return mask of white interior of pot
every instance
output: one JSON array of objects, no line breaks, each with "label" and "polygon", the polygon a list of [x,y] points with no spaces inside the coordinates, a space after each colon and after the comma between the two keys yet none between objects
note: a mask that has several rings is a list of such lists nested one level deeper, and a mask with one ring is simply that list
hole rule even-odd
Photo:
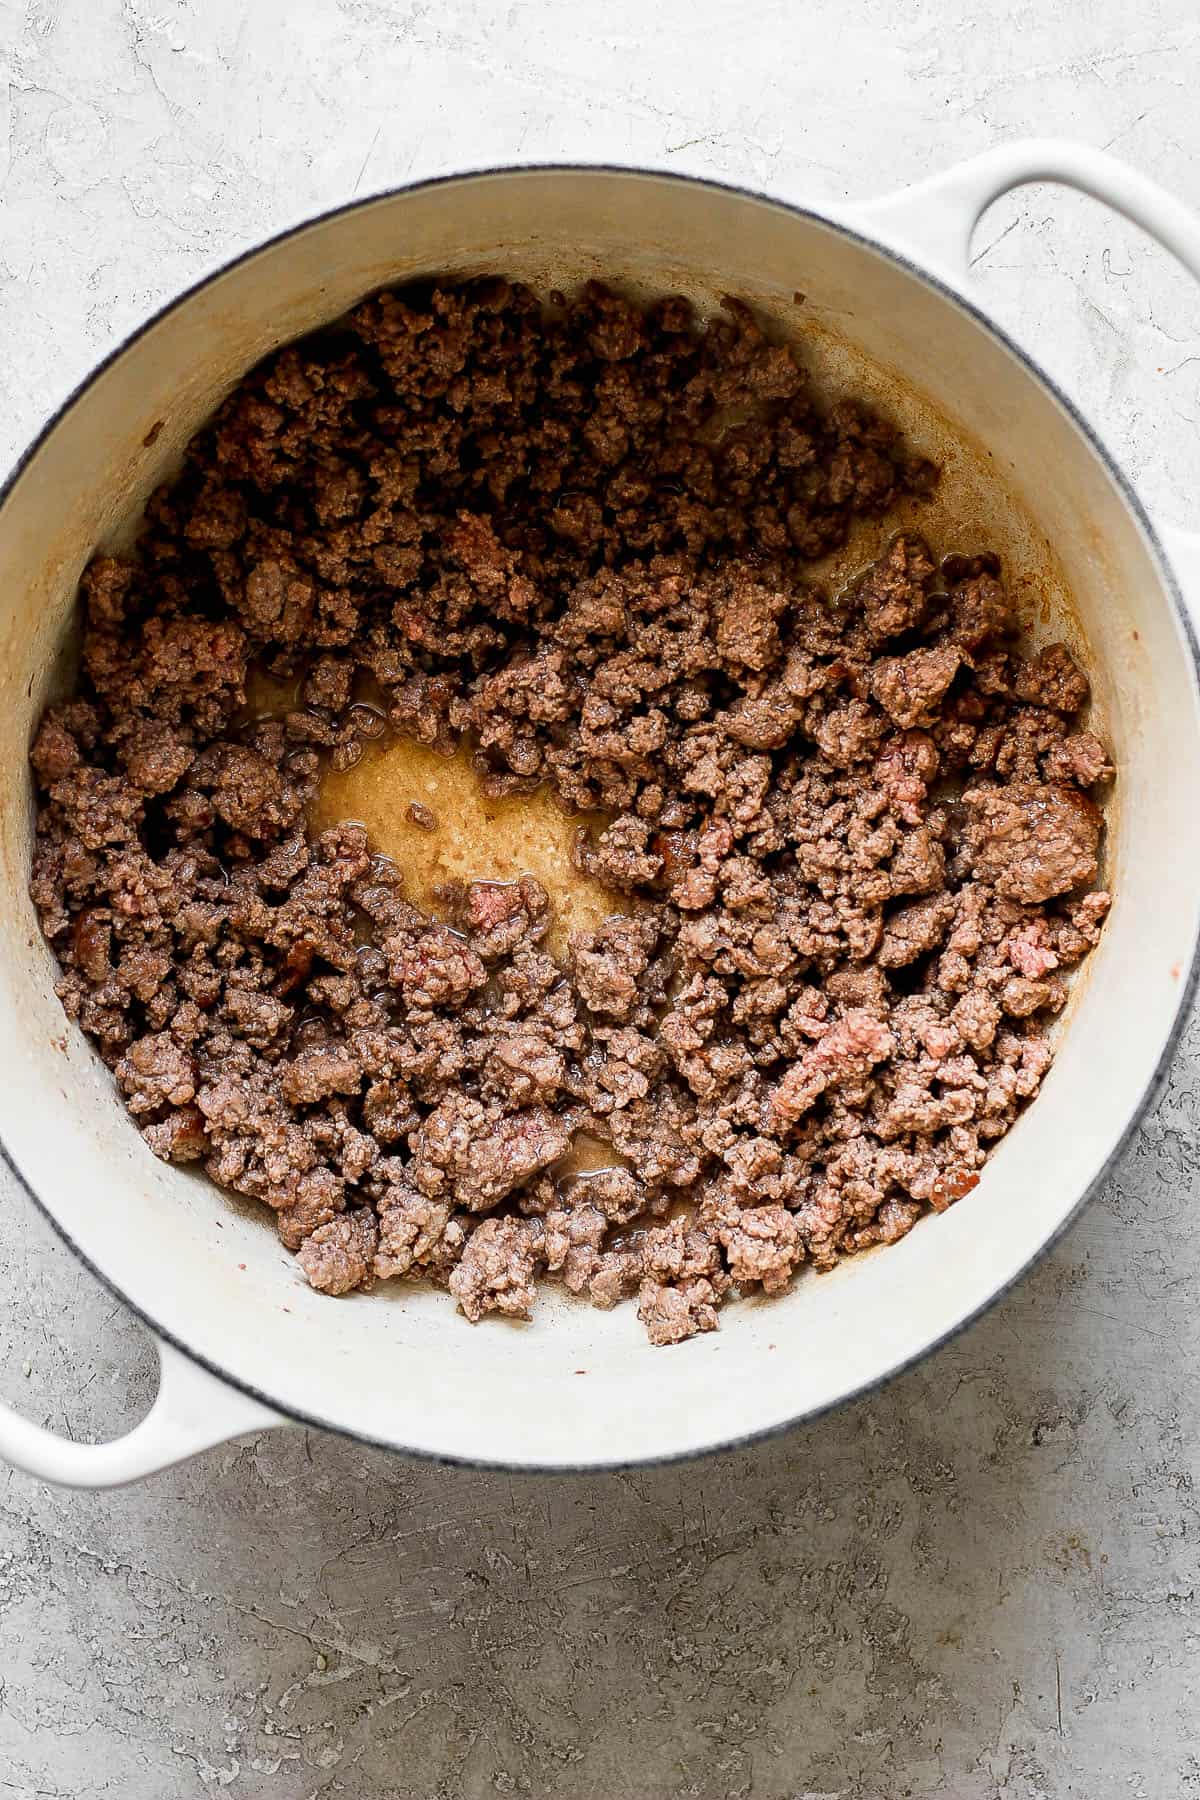
[{"label": "white interior of pot", "polygon": [[[749,198],[656,177],[547,171],[467,179],[386,200],[313,226],[235,268],[155,324],[93,383],[36,451],[0,511],[1,893],[5,924],[0,960],[6,1071],[0,1094],[0,1138],[29,1186],[96,1267],[173,1339],[284,1408],[400,1447],[512,1464],[599,1464],[689,1452],[819,1410],[903,1364],[952,1329],[1020,1271],[1061,1225],[1112,1150],[1153,1075],[1189,971],[1200,891],[1200,838],[1191,822],[1200,781],[1200,744],[1192,667],[1146,541],[1121,495],[1068,416],[986,330],[896,264],[823,224]],[[786,329],[810,332],[810,357],[830,380],[872,386],[949,471],[925,525],[937,549],[1000,545],[1019,593],[1047,627],[1062,619],[1061,576],[1073,597],[1121,778],[1108,855],[1117,901],[1040,1098],[1001,1145],[974,1193],[892,1249],[853,1260],[828,1277],[800,1276],[787,1298],[727,1308],[721,1331],[668,1351],[649,1349],[630,1305],[608,1314],[548,1295],[531,1324],[465,1324],[445,1295],[395,1283],[340,1302],[310,1292],[265,1219],[231,1204],[203,1179],[155,1161],[119,1104],[109,1075],[58,1007],[53,966],[27,895],[31,798],[25,752],[69,623],[79,572],[95,547],[120,538],[187,439],[244,371],[274,346],[340,314],[365,291],[420,274],[493,269],[559,287],[599,273],[656,293],[681,288],[710,303],[726,291],[747,296]]]}]

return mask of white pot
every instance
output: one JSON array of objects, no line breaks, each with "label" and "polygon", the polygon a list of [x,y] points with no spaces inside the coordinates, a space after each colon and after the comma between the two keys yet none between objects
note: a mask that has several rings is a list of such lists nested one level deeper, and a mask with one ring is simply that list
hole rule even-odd
[{"label": "white pot", "polygon": [[[626,170],[505,170],[424,184],[335,212],[248,254],[165,309],[79,389],[30,450],[0,502],[0,906],[0,1009],[6,1053],[0,1096],[0,1143],[17,1176],[80,1255],[154,1330],[163,1348],[163,1383],[152,1413],[129,1437],[104,1447],[69,1444],[0,1409],[0,1455],[49,1479],[96,1486],[130,1479],[239,1432],[301,1419],[408,1452],[518,1468],[598,1467],[691,1455],[805,1419],[881,1381],[947,1338],[1012,1283],[1065,1226],[1116,1156],[1165,1070],[1194,981],[1200,894],[1200,737],[1195,646],[1179,587],[1200,593],[1200,540],[1155,529],[1111,458],[1045,375],[964,297],[967,239],[984,206],[1006,189],[1033,179],[1063,180],[1103,198],[1153,231],[1200,275],[1200,225],[1165,194],[1102,155],[1061,144],[1007,146],[874,207],[818,213],[703,182]],[[529,1326],[466,1325],[445,1295],[396,1284],[341,1302],[312,1293],[264,1220],[233,1209],[207,1181],[155,1160],[122,1109],[108,1073],[62,1013],[27,888],[32,801],[25,754],[66,631],[80,571],[96,545],[122,538],[188,438],[248,368],[277,345],[339,315],[365,292],[421,274],[494,269],[561,288],[600,273],[712,301],[740,293],[786,328],[802,323],[817,371],[876,392],[948,466],[928,530],[940,547],[1000,544],[1019,592],[1073,595],[1102,714],[1120,772],[1108,838],[1112,920],[1077,989],[1056,1062],[1037,1101],[1003,1141],[973,1193],[894,1247],[798,1282],[785,1299],[728,1307],[720,1331],[667,1351],[649,1348],[629,1306],[610,1313],[547,1297]]]}]

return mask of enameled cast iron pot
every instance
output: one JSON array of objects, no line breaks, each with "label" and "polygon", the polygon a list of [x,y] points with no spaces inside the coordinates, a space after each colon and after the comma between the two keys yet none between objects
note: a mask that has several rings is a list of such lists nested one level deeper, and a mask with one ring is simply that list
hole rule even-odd
[{"label": "enameled cast iron pot", "polygon": [[[69,1443],[0,1408],[0,1456],[50,1480],[98,1486],[135,1478],[236,1434],[301,1419],[406,1452],[523,1469],[602,1467],[690,1455],[782,1428],[872,1387],[943,1341],[1007,1288],[1064,1228],[1122,1148],[1166,1068],[1195,979],[1200,881],[1200,742],[1196,650],[1187,604],[1200,604],[1200,538],[1155,527],[1103,446],[1037,367],[963,293],[972,226],[990,201],[1020,183],[1054,179],[1098,196],[1151,231],[1200,276],[1200,224],[1160,190],[1101,154],[1057,143],[1006,146],[872,207],[818,211],[695,180],[626,170],[541,168],[487,172],[414,186],[330,213],[246,255],[166,308],[78,390],[29,451],[0,500],[0,1017],[3,1021],[0,1144],[18,1179],[87,1264],[153,1329],[162,1350],[161,1390],[149,1415],[128,1437],[101,1447]],[[977,545],[1000,543],[1019,595],[1037,600],[1049,626],[1083,642],[1120,775],[1107,840],[1112,919],[1076,990],[1055,1063],[1039,1098],[1000,1146],[974,1193],[888,1251],[863,1256],[771,1303],[728,1307],[720,1331],[667,1351],[649,1349],[629,1307],[608,1313],[547,1297],[530,1326],[466,1325],[445,1295],[392,1284],[340,1303],[310,1292],[272,1232],[197,1176],[156,1161],[123,1111],[110,1077],[53,995],[54,968],[27,895],[32,799],[25,753],[66,642],[78,575],[95,546],[128,539],[143,503],[196,429],[249,367],[279,344],[338,316],[369,290],[422,274],[491,270],[562,288],[599,273],[653,292],[684,289],[704,305],[740,293],[803,341],[819,378],[874,392],[946,466],[942,502],[961,549],[972,517]],[[1060,614],[1069,589],[1078,618]]]}]

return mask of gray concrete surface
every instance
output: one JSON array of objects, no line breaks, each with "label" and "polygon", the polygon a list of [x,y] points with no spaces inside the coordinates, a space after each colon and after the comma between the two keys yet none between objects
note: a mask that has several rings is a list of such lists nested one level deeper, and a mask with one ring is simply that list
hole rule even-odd
[{"label": "gray concrete surface", "polygon": [[[204,1797],[678,1796],[680,1800],[1106,1799],[1166,1800],[1200,1793],[1198,1407],[1200,1026],[1193,1025],[1164,1100],[1100,1198],[1040,1269],[974,1330],[880,1395],[769,1445],[689,1467],[594,1479],[522,1480],[418,1466],[299,1430],[225,1448],[137,1489],[101,1497],[50,1492],[17,1474],[0,1474],[0,1796],[188,1800]],[[844,0],[718,6],[711,1],[386,5],[377,0],[7,0],[0,11],[0,454],[11,457],[82,372],[152,306],[218,260],[308,211],[403,178],[494,160],[584,156],[708,171],[789,194],[868,195],[1005,137],[1051,129],[1109,146],[1199,202],[1198,19],[1188,0],[1093,4]],[[981,295],[1081,398],[1153,501],[1175,517],[1197,519],[1200,313],[1192,286],[1160,253],[1088,202],[1036,189],[996,207],[978,232]],[[118,1431],[147,1406],[155,1367],[145,1338],[7,1183],[0,1184],[0,1391],[36,1417],[81,1437]]]}]

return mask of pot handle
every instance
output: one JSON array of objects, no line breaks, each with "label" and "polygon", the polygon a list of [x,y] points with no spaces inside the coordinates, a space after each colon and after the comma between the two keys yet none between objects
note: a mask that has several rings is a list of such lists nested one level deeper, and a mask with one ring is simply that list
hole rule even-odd
[{"label": "pot handle", "polygon": [[[970,276],[969,248],[974,227],[988,206],[1015,187],[1037,182],[1052,182],[1072,187],[1108,205],[1154,238],[1200,280],[1200,217],[1149,178],[1102,151],[1063,139],[1027,139],[997,146],[946,171],[853,210],[853,218],[869,232],[902,251],[915,252],[944,279],[961,288]],[[1162,524],[1159,531],[1195,615],[1200,624],[1200,533]]]},{"label": "pot handle", "polygon": [[70,1487],[94,1489],[116,1487],[167,1468],[217,1444],[245,1433],[267,1430],[287,1423],[279,1414],[227,1385],[169,1344],[155,1338],[161,1367],[158,1393],[147,1416],[125,1436],[104,1444],[77,1443],[33,1423],[0,1402],[0,1458],[45,1481]]}]

